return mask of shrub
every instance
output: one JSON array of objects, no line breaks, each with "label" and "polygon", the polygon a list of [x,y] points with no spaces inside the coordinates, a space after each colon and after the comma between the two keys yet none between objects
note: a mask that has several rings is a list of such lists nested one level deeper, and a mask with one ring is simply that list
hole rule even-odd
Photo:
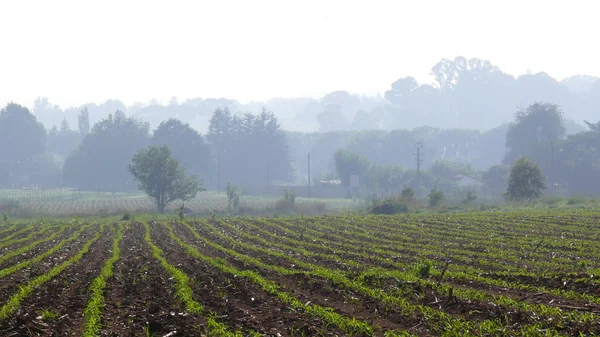
[{"label": "shrub", "polygon": [[461,200],[463,204],[467,204],[477,199],[477,197],[473,191],[472,190],[468,190],[466,195],[464,199]]},{"label": "shrub", "polygon": [[415,193],[414,189],[413,189],[410,187],[404,187],[401,192],[401,195],[402,199],[409,202],[413,200]]},{"label": "shrub", "polygon": [[388,214],[388,215],[400,213],[408,213],[409,209],[405,199],[397,196],[392,196],[381,199],[377,199],[372,201],[372,207],[369,208],[369,213],[374,214]]},{"label": "shrub", "polygon": [[229,183],[228,182],[226,191],[228,200],[228,210],[230,211],[234,211],[239,209],[240,203],[241,194],[241,190],[239,186],[234,184]]},{"label": "shrub", "polygon": [[289,212],[294,210],[295,208],[295,203],[296,195],[294,191],[290,190],[285,190],[284,197],[284,198],[277,201],[275,205],[275,210],[279,212]]},{"label": "shrub", "polygon": [[386,201],[377,202],[370,208],[369,212],[372,214],[376,214],[380,215],[384,214],[388,215],[400,213],[408,213],[408,206],[401,202],[396,200],[384,200]]},{"label": "shrub", "polygon": [[435,207],[439,205],[442,201],[444,197],[444,194],[436,188],[435,188],[431,190],[430,191],[428,196],[429,198],[429,204],[431,207]]}]

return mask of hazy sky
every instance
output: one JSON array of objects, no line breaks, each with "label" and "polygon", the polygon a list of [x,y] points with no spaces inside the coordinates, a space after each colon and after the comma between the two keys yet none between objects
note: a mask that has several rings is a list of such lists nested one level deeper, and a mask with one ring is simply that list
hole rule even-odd
[{"label": "hazy sky", "polygon": [[430,82],[429,69],[442,58],[460,55],[487,59],[511,75],[544,70],[558,79],[578,73],[600,76],[600,48],[597,42],[599,1],[446,1],[399,1],[257,0],[224,1],[72,0],[1,0],[0,5],[0,104],[13,101],[30,106],[36,96],[45,96],[62,107],[117,98],[128,104],[153,98],[165,101],[174,95],[181,99],[193,97],[227,97],[243,101],[306,95],[317,95],[336,90],[345,90],[355,93],[383,93],[396,78],[412,75],[422,82]]}]

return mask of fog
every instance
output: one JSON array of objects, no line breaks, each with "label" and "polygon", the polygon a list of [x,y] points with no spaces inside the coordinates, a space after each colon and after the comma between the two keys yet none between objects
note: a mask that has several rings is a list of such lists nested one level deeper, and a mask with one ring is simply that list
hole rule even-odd
[{"label": "fog", "polygon": [[[437,186],[455,190],[459,174],[482,183],[490,195],[498,195],[508,168],[521,155],[536,161],[556,193],[600,194],[594,185],[584,183],[598,175],[598,123],[600,106],[600,51],[594,45],[596,3],[506,2],[492,8],[473,1],[404,3],[393,1],[362,3],[332,1],[285,3],[272,1],[203,3],[182,1],[172,4],[109,1],[93,5],[62,1],[51,2],[0,3],[0,12],[9,13],[0,23],[4,45],[11,47],[0,55],[0,185],[6,188],[65,187],[89,190],[133,190],[137,186],[125,169],[136,151],[149,146],[169,145],[175,157],[210,189],[221,189],[229,182],[239,183],[250,193],[271,193],[271,186],[299,186],[334,181],[347,185],[347,174],[364,176],[360,186],[372,194],[409,185],[425,190]],[[421,173],[415,175],[415,143],[422,143]],[[310,179],[307,154],[312,156]]]}]

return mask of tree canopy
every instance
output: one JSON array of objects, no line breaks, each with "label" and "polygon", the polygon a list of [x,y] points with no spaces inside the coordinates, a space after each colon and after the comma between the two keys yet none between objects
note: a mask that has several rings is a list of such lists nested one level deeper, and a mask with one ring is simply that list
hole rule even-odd
[{"label": "tree canopy", "polygon": [[113,191],[120,190],[135,189],[134,181],[127,171],[127,167],[133,155],[143,148],[148,146],[150,139],[148,124],[132,118],[125,117],[122,112],[117,111],[114,115],[110,115],[105,119],[95,124],[91,131],[76,150],[69,155],[65,161],[63,172],[64,180],[67,186],[95,190],[108,190]]},{"label": "tree canopy", "polygon": [[176,160],[172,158],[170,149],[166,146],[157,147],[152,146],[141,150],[133,156],[132,162],[128,167],[129,171],[139,183],[138,188],[143,191],[155,200],[159,212],[164,213],[166,206],[171,202],[178,200],[187,200],[194,197],[199,191],[203,190],[202,186],[195,177],[189,176]]},{"label": "tree canopy", "polygon": [[210,147],[199,133],[188,124],[184,124],[179,120],[173,118],[162,122],[154,132],[150,142],[151,146],[167,146],[172,152],[172,157],[176,160],[189,172],[206,180],[212,181],[215,169],[211,157],[211,152]]},{"label": "tree canopy", "polygon": [[540,197],[546,187],[545,183],[545,179],[538,165],[534,163],[531,159],[524,157],[520,157],[511,168],[506,190],[505,197],[508,200],[522,201],[534,199]]},{"label": "tree canopy", "polygon": [[267,177],[272,182],[289,182],[293,176],[293,170],[289,156],[287,139],[278,120],[272,112],[263,109],[261,113],[256,115],[247,113],[240,117],[232,114],[228,109],[216,109],[211,119],[207,136],[212,146],[221,179],[220,180],[222,187],[226,181],[234,182],[244,186],[263,185],[267,184]]},{"label": "tree canopy", "polygon": [[46,144],[46,131],[44,127],[27,108],[17,104],[10,103],[0,111],[0,161],[14,165],[31,159],[33,156],[44,153]]}]

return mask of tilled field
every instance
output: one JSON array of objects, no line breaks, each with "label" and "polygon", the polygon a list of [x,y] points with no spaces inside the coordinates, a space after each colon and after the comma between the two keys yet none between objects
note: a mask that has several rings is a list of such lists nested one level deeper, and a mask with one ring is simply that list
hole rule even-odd
[{"label": "tilled field", "polygon": [[197,219],[180,222],[159,221],[106,223],[82,223],[74,221],[52,224],[37,222],[12,224],[8,222],[0,225],[0,336],[411,336],[590,336],[600,334],[600,214],[591,210],[569,211],[384,216]]}]

